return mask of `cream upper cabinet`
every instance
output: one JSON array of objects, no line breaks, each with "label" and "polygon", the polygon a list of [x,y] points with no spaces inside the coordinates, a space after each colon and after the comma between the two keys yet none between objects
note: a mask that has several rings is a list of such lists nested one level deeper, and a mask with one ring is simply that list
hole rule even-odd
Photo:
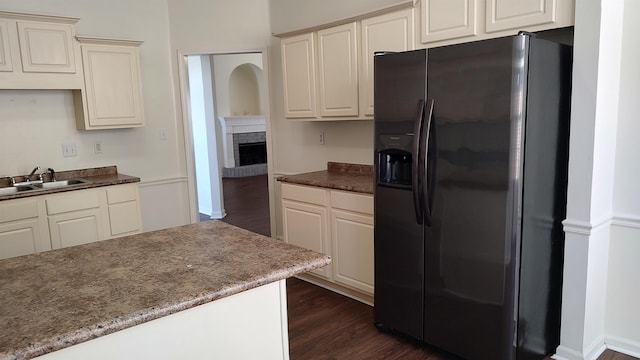
[{"label": "cream upper cabinet", "polygon": [[281,43],[284,98],[284,114],[286,118],[306,120],[371,120],[373,113],[373,52],[378,51],[403,51],[412,50],[416,45],[415,36],[414,8],[405,8],[376,16],[364,17],[358,20],[334,26],[328,26],[301,34],[283,37]]},{"label": "cream upper cabinet", "polygon": [[561,0],[520,0],[516,1],[510,0],[486,0],[486,31],[491,32],[533,25],[552,23],[556,20],[556,2]]},{"label": "cream upper cabinet", "polygon": [[0,71],[7,72],[13,71],[13,67],[10,48],[8,31],[8,21],[0,19]]},{"label": "cream upper cabinet", "polygon": [[361,36],[362,42],[361,51],[359,91],[360,97],[360,116],[373,116],[374,96],[373,90],[374,60],[374,53],[378,51],[391,51],[396,52],[413,50],[415,42],[414,37],[414,10],[413,8],[361,20]]},{"label": "cream upper cabinet", "polygon": [[513,35],[522,30],[531,32],[566,27],[574,25],[575,0],[427,0],[419,0],[420,13],[421,47],[439,46]]},{"label": "cream upper cabinet", "polygon": [[282,39],[281,46],[284,98],[284,108],[285,117],[290,118],[313,118],[317,116],[316,95],[316,74],[314,33],[309,33]]},{"label": "cream upper cabinet", "polygon": [[[82,93],[82,99],[76,99],[77,114],[76,118],[78,127],[86,130],[137,127],[144,126],[144,120],[138,48],[142,42],[136,41],[78,37],[81,45],[85,84],[85,89]],[[82,112],[79,111],[78,102],[83,105]]]},{"label": "cream upper cabinet", "polygon": [[56,24],[31,21],[17,21],[18,33],[22,63],[22,68],[24,72],[67,73],[76,73],[76,68],[74,49],[74,28],[72,24]]},{"label": "cream upper cabinet", "polygon": [[0,11],[0,89],[82,89],[83,83],[79,45],[75,38],[75,31],[74,24],[80,19],[67,17],[7,12]]},{"label": "cream upper cabinet", "polygon": [[423,4],[421,8],[423,23],[421,34],[423,43],[469,36],[476,34],[476,12],[477,0],[423,0]]},{"label": "cream upper cabinet", "polygon": [[351,23],[318,31],[318,70],[320,109],[320,115],[328,117],[333,116],[355,116],[359,115],[358,104],[358,60],[357,23]]}]

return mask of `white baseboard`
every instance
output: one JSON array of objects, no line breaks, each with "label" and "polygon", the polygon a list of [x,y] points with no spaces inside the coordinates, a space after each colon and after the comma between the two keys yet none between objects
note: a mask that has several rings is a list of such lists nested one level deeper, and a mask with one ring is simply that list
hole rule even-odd
[{"label": "white baseboard", "polygon": [[605,342],[608,349],[627,355],[640,359],[640,342],[632,340],[614,336],[605,336]]},{"label": "white baseboard", "polygon": [[567,347],[562,345],[558,347],[555,354],[550,357],[556,360],[596,360],[607,348],[604,343],[602,339],[597,339],[592,345],[587,348],[588,350],[584,352],[584,353]]}]

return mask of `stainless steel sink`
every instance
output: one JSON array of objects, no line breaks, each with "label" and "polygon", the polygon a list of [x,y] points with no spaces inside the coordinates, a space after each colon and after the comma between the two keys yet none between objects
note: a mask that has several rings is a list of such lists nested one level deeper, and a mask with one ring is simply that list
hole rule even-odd
[{"label": "stainless steel sink", "polygon": [[86,184],[90,184],[92,182],[91,181],[80,179],[71,179],[67,180],[62,180],[50,182],[46,182],[39,184],[35,184],[36,187],[44,189],[48,189],[64,187],[76,185]]},{"label": "stainless steel sink", "polygon": [[26,186],[15,186],[0,188],[0,196],[5,195],[12,194],[25,191],[37,190],[37,188],[33,188],[35,187],[28,185],[24,185]]}]

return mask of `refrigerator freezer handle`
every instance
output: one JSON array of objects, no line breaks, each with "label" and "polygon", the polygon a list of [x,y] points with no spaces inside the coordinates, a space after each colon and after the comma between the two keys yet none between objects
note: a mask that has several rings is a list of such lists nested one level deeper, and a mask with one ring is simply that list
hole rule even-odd
[{"label": "refrigerator freezer handle", "polygon": [[414,124],[413,142],[412,151],[412,189],[414,206],[417,224],[423,224],[423,208],[422,203],[421,166],[420,161],[421,147],[420,149],[421,141],[420,136],[423,130],[424,124],[424,117],[425,103],[423,99],[419,99],[419,108],[418,115]]},{"label": "refrigerator freezer handle", "polygon": [[428,99],[426,106],[427,113],[425,118],[426,120],[420,135],[420,147],[423,155],[420,160],[420,167],[419,171],[421,178],[421,205],[424,215],[424,221],[425,225],[430,226],[431,224],[431,203],[430,198],[432,195],[430,192],[430,183],[436,180],[430,178],[432,174],[428,173],[430,167],[428,150],[429,152],[429,140],[432,127],[434,103],[434,99]]}]

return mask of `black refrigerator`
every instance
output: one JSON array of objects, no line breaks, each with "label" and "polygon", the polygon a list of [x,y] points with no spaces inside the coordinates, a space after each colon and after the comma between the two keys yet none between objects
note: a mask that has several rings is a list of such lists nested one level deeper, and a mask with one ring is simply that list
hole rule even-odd
[{"label": "black refrigerator", "polygon": [[374,230],[375,266],[374,321],[379,329],[404,334],[466,359],[540,359],[553,352],[559,343],[564,237],[561,221],[565,219],[568,158],[572,48],[525,33],[514,36],[408,52],[376,54],[374,64],[375,226]]}]

